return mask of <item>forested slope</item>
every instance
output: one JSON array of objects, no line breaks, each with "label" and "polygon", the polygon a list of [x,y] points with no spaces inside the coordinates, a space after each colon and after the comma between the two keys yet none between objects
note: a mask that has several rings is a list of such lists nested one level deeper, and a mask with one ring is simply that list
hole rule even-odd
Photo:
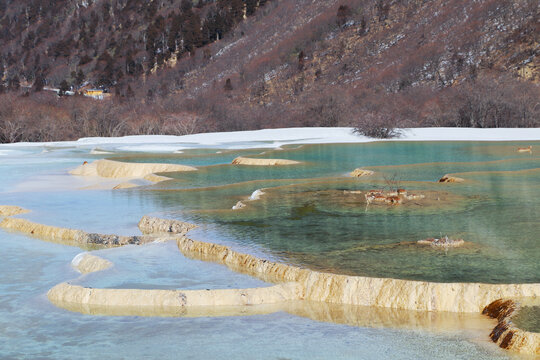
[{"label": "forested slope", "polygon": [[[0,0],[0,67],[2,74],[0,105],[0,141],[46,140],[84,136],[160,133],[180,134],[198,131],[232,130],[285,126],[330,126],[351,125],[365,128],[401,126],[475,126],[479,127],[540,126],[538,56],[540,40],[539,5],[537,1],[391,0],[314,1],[310,0],[221,0],[217,1],[137,0],[61,0],[52,2],[41,0]],[[83,86],[104,88],[113,94],[109,100],[99,101],[78,96],[60,98],[42,89],[47,86],[78,90]]]}]

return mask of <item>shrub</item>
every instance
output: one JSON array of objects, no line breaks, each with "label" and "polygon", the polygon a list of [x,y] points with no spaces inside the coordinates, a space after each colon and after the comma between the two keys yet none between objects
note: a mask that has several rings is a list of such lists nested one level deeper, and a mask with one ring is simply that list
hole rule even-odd
[{"label": "shrub", "polygon": [[382,113],[375,113],[371,112],[364,115],[357,123],[353,131],[354,133],[373,138],[385,139],[398,137],[401,135],[401,131],[395,127],[396,122],[390,114]]}]

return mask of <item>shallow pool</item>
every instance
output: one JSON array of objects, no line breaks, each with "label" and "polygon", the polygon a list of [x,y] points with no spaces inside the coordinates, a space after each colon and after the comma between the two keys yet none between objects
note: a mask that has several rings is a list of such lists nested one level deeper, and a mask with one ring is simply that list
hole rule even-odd
[{"label": "shallow pool", "polygon": [[[234,248],[276,260],[339,273],[437,281],[540,282],[539,205],[535,200],[540,194],[540,157],[514,152],[519,143],[467,143],[463,142],[421,143],[382,142],[373,144],[296,146],[274,151],[256,150],[187,149],[181,154],[132,154],[108,146],[106,154],[90,154],[92,147],[55,148],[21,147],[0,157],[0,204],[20,205],[33,211],[22,216],[36,222],[103,233],[138,234],[137,222],[145,214],[188,220],[201,225],[189,235],[197,239],[226,244]],[[262,282],[217,265],[184,258],[171,243],[103,250],[95,253],[114,262],[113,269],[82,276],[70,266],[72,258],[83,250],[0,230],[0,358],[93,358],[280,359],[407,359],[506,358],[510,355],[489,342],[486,331],[495,322],[476,315],[443,315],[385,310],[327,308],[322,305],[263,309],[232,316],[184,318],[180,317],[92,316],[60,309],[49,303],[45,295],[52,286],[64,281],[104,288],[210,289],[269,286]],[[151,186],[124,190],[79,190],[87,185],[85,180],[69,176],[66,171],[86,161],[107,157],[134,162],[171,162],[201,167],[198,172],[170,174],[175,179]],[[366,206],[362,197],[349,192],[398,186],[417,193],[440,193],[439,200],[402,206]],[[268,168],[229,165],[235,156],[281,158],[302,161],[300,165]],[[418,247],[414,241],[442,235],[463,238],[469,246],[445,250]],[[435,181],[448,172],[467,180],[460,184],[439,184]],[[374,177],[351,178],[346,174],[358,167],[375,170]],[[257,188],[266,193],[257,201],[247,200]],[[248,206],[235,212],[231,208],[239,200]]]}]

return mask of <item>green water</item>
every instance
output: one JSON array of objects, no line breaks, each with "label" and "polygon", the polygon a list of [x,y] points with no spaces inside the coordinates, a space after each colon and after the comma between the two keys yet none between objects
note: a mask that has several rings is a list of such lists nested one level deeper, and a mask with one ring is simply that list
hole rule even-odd
[{"label": "green water", "polygon": [[[156,206],[171,208],[175,204],[182,209],[168,215],[207,225],[200,235],[209,241],[222,239],[243,245],[258,246],[288,262],[337,273],[447,282],[469,281],[493,283],[540,282],[540,248],[538,244],[540,230],[538,197],[540,193],[540,157],[534,154],[519,154],[516,150],[520,143],[413,142],[381,142],[369,144],[310,145],[295,149],[268,151],[256,157],[293,159],[304,162],[299,165],[271,167],[257,166],[235,166],[220,162],[241,154],[232,152],[226,159],[222,154],[200,153],[187,163],[205,165],[196,172],[171,174],[175,179],[138,192],[143,199],[156,202]],[[362,196],[347,195],[344,191],[378,189],[392,186],[405,187],[409,192],[441,194],[442,201],[415,201],[406,206],[365,206]],[[443,235],[465,239],[467,246],[445,250],[417,246],[414,241]],[[456,173],[467,181],[460,184],[440,184],[435,181],[447,173]],[[373,177],[351,178],[346,175],[359,166],[377,171]],[[177,158],[153,156],[152,161],[185,163],[186,153]],[[263,188],[266,194],[259,201],[245,201],[254,190]],[[230,208],[240,199],[249,206],[236,212]],[[148,161],[147,157],[132,157],[128,161]]]},{"label": "green water", "polygon": [[514,322],[517,327],[523,330],[531,332],[535,332],[540,333],[540,306],[523,306],[519,311],[517,315],[512,318],[512,322]]}]

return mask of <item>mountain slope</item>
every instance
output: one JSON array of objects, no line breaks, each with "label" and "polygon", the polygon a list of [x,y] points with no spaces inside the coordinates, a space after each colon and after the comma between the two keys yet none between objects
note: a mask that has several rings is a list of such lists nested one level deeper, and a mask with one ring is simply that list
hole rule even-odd
[{"label": "mountain slope", "polygon": [[[45,108],[52,106],[66,118],[65,136],[102,135],[134,133],[183,133],[197,131],[234,130],[266,127],[355,125],[366,129],[397,126],[434,125],[490,127],[511,126],[539,126],[540,108],[538,61],[540,25],[540,5],[534,0],[503,1],[487,0],[472,1],[458,0],[359,0],[347,1],[281,0],[263,1],[231,0],[187,2],[156,0],[150,2],[135,0],[57,1],[54,6],[40,0],[0,1],[3,80],[11,98],[19,92],[16,82],[30,86],[41,81],[52,86],[79,85],[86,81],[92,86],[106,86],[115,95],[102,114],[87,114],[93,106],[81,99],[65,99],[52,105],[42,94],[30,92],[23,102],[37,102]],[[88,126],[74,126],[74,107],[86,114]],[[13,120],[16,109],[0,114],[0,121]],[[98,126],[96,121],[112,122],[114,126]]]}]

